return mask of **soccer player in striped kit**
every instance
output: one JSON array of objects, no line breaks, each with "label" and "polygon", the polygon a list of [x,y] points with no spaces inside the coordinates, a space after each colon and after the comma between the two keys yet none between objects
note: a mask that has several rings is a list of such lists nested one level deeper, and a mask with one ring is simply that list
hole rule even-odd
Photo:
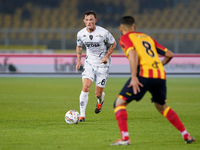
[{"label": "soccer player in striped kit", "polygon": [[[124,16],[121,20],[120,26],[120,30],[122,33],[119,43],[129,61],[131,70],[131,78],[127,81],[119,94],[117,99],[114,104],[114,110],[116,118],[121,134],[121,139],[120,139],[110,145],[129,145],[130,141],[129,136],[127,124],[127,116],[126,105],[135,100],[139,102],[148,90],[152,96],[152,101],[157,109],[163,116],[167,118],[170,123],[179,130],[182,136],[186,143],[192,143],[196,139],[188,133],[183,124],[174,110],[167,106],[166,101],[167,101],[166,94],[166,74],[163,66],[169,62],[173,57],[173,53],[169,50],[161,45],[149,36],[143,33],[139,32],[135,32],[136,28],[134,18],[130,16]],[[158,54],[162,55],[165,57],[160,61]]]}]

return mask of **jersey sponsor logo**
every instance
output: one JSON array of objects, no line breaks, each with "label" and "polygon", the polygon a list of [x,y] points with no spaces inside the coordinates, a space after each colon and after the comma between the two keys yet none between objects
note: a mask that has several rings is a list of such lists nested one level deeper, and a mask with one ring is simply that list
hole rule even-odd
[{"label": "jersey sponsor logo", "polygon": [[94,47],[99,47],[101,45],[97,42],[86,42],[84,43],[87,48]]},{"label": "jersey sponsor logo", "polygon": [[104,38],[103,37],[103,36],[99,34],[100,35],[96,35],[96,37]]},{"label": "jersey sponsor logo", "polygon": [[153,68],[158,68],[156,69],[160,68],[158,66],[159,62],[154,61],[154,63],[152,65]]},{"label": "jersey sponsor logo", "polygon": [[86,37],[86,35],[83,35],[83,37]]}]

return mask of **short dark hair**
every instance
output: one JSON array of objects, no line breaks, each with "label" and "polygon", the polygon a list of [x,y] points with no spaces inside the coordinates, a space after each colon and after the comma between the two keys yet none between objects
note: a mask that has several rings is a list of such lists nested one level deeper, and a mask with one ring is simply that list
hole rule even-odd
[{"label": "short dark hair", "polygon": [[135,25],[135,21],[133,17],[131,16],[124,16],[123,18],[122,16],[120,23],[126,25],[130,25],[131,27],[134,23]]},{"label": "short dark hair", "polygon": [[97,17],[97,13],[92,10],[84,12],[83,17],[84,18],[86,17],[84,16],[92,15],[90,14],[94,15],[95,19]]}]

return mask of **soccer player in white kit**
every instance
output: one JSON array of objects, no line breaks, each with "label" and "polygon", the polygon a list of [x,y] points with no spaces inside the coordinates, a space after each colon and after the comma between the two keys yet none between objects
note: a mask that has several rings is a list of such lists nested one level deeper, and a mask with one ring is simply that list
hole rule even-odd
[{"label": "soccer player in white kit", "polygon": [[88,101],[88,97],[89,91],[93,81],[95,81],[96,84],[95,89],[95,96],[98,98],[97,103],[95,111],[95,113],[99,113],[101,110],[103,105],[105,93],[103,91],[106,84],[109,73],[109,67],[111,63],[111,59],[110,56],[114,50],[116,46],[116,42],[114,38],[110,33],[109,31],[99,26],[95,25],[97,21],[96,17],[96,13],[93,11],[88,11],[83,14],[84,19],[83,20],[85,24],[86,27],[81,30],[77,33],[77,44],[76,48],[77,56],[77,62],[76,69],[77,73],[81,65],[82,46],[85,45],[86,49],[86,56],[87,54],[84,64],[84,68],[82,74],[82,90],[79,98],[80,102],[80,122],[84,122],[85,120],[85,112]]}]

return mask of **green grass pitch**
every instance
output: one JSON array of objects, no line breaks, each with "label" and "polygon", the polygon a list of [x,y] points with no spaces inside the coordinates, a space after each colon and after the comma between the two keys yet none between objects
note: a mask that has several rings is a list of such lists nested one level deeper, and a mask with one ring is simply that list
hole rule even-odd
[{"label": "green grass pitch", "polygon": [[122,149],[131,150],[200,150],[200,78],[168,78],[167,82],[168,92],[168,106],[175,110],[184,124],[187,130],[196,138],[196,142],[189,144],[185,144],[180,134],[163,116],[159,114],[150,100],[150,95],[148,92],[140,102],[132,102],[127,106],[128,118],[128,125],[131,142],[130,146],[110,146],[109,144],[120,138],[120,134],[114,114],[113,109],[113,103],[116,98],[118,93],[128,78],[119,78],[109,77],[105,90],[106,95],[103,109],[101,113],[95,115],[94,111],[97,101],[94,95],[94,82],[91,88],[89,95],[89,100],[86,112],[86,122],[73,125],[69,125],[65,122],[64,117],[65,113],[71,109],[79,111],[79,96],[82,87],[81,78],[33,78],[2,78],[0,80],[0,150],[57,150],[61,149],[70,150],[124,150]]}]

